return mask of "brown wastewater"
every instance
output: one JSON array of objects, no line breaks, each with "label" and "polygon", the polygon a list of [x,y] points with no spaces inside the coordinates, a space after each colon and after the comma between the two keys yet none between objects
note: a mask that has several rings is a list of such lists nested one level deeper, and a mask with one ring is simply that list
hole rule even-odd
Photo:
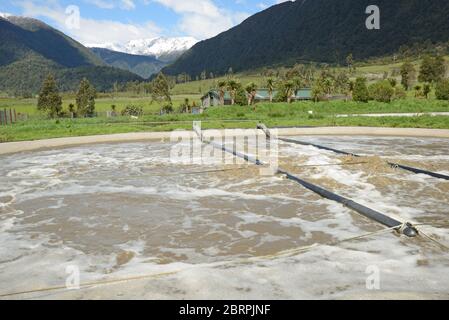
[{"label": "brown wastewater", "polygon": [[[449,298],[449,253],[446,248],[424,237],[408,238],[393,232],[380,232],[384,227],[335,202],[324,199],[282,176],[261,176],[258,167],[246,164],[223,165],[219,162],[205,165],[194,165],[170,159],[171,143],[139,142],[122,144],[104,144],[22,153],[0,157],[0,295],[36,290],[37,292],[2,298],[111,298],[188,299],[327,299],[375,297],[424,297]],[[360,137],[296,137],[302,140],[362,155],[356,159],[311,147],[281,143],[279,147],[280,167],[304,179],[404,222],[411,222],[440,243],[449,247],[449,181],[392,168],[386,162],[391,161],[449,175],[449,140],[430,138]],[[65,286],[69,268],[74,266],[79,269],[81,283],[155,275],[127,281],[72,290],[38,291],[37,289]],[[375,289],[366,285],[372,270],[377,270],[378,285]],[[281,253],[310,246],[310,250],[287,255]],[[368,237],[345,242],[337,242],[370,233],[375,233]]]}]

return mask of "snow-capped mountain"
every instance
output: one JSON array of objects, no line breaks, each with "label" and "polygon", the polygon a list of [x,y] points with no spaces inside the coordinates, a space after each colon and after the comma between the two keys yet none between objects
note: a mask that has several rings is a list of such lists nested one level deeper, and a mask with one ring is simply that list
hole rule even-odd
[{"label": "snow-capped mountain", "polygon": [[103,48],[111,50],[130,54],[139,55],[155,56],[158,59],[165,62],[170,62],[175,60],[199,41],[194,38],[190,37],[169,38],[159,37],[157,38],[133,40],[123,45],[121,44],[109,43],[87,45],[90,47]]},{"label": "snow-capped mountain", "polygon": [[12,16],[12,15],[8,13],[0,12],[0,17],[6,19]]}]

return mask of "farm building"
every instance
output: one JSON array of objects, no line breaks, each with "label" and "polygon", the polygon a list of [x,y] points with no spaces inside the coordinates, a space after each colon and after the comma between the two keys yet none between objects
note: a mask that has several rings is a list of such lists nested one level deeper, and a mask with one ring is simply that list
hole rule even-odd
[{"label": "farm building", "polygon": [[[203,108],[207,108],[210,107],[223,105],[222,101],[221,101],[219,92],[216,90],[212,90],[207,93],[201,98]],[[296,91],[292,98],[293,101],[312,100],[312,90],[308,88],[304,88]],[[270,95],[268,89],[258,89],[256,92],[255,101],[256,103],[261,102],[265,102],[270,101]],[[230,92],[226,92],[224,96],[224,105],[231,105],[231,97],[229,93]],[[273,93],[273,98],[276,97],[277,93],[276,89]]]},{"label": "farm building", "polygon": [[[207,93],[201,98],[202,103],[202,107],[205,108],[222,105],[219,92],[216,90],[212,90]],[[231,97],[229,93],[225,91],[224,100],[224,105],[231,105]]]}]

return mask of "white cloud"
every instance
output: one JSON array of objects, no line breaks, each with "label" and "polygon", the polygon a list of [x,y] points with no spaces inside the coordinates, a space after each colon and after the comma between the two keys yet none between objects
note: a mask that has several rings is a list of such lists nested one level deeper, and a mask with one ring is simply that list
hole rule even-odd
[{"label": "white cloud", "polygon": [[26,0],[16,3],[22,8],[24,16],[39,18],[44,17],[53,21],[58,29],[71,36],[83,44],[100,43],[108,42],[111,43],[124,43],[129,41],[138,39],[156,37],[160,35],[161,29],[150,21],[143,24],[132,24],[109,20],[96,20],[83,18],[81,14],[79,29],[72,29],[67,27],[66,22],[67,17],[65,13],[65,8],[61,6],[57,0],[46,1],[38,3],[39,1]]},{"label": "white cloud", "polygon": [[[118,43],[123,44],[133,40],[159,37],[163,31],[150,20],[145,23],[135,24],[131,22],[124,22],[108,20],[100,20],[84,18],[81,11],[80,24],[80,29],[67,28],[66,21],[65,8],[61,5],[60,0],[17,0],[16,5],[22,8],[23,15],[38,18],[46,18],[52,21],[57,28],[84,44],[101,43]],[[112,0],[84,0],[84,2],[89,3],[103,9],[110,9],[119,8],[129,10],[135,9],[137,2],[149,5],[159,4],[173,11],[180,17],[176,23],[173,32],[180,33],[200,39],[206,39],[214,36],[235,26],[250,16],[248,13],[228,10],[218,5],[212,0]]]},{"label": "white cloud", "polygon": [[238,24],[248,17],[249,17],[249,14],[241,12],[234,12],[217,7],[212,0],[152,0],[172,10],[181,16],[181,20],[178,27],[184,32],[194,37],[201,39],[209,38],[229,29]]},{"label": "white cloud", "polygon": [[0,17],[5,18],[7,18],[12,15],[9,13],[4,12],[0,12]]},{"label": "white cloud", "polygon": [[126,10],[132,10],[136,8],[136,6],[134,2],[134,0],[113,0],[115,1],[108,0],[110,1],[104,0],[83,0],[88,3],[96,6],[101,9],[109,9],[120,8]]},{"label": "white cloud", "polygon": [[115,4],[113,2],[104,0],[83,0],[86,2],[94,5],[98,7],[98,8],[105,9],[111,9],[115,8]]},{"label": "white cloud", "polygon": [[121,8],[122,8],[126,10],[130,10],[135,9],[136,6],[135,5],[133,1],[134,0],[121,0]]}]

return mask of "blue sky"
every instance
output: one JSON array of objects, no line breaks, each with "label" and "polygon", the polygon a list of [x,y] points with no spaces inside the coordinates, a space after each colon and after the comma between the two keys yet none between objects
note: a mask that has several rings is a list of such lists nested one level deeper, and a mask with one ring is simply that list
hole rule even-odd
[{"label": "blue sky", "polygon": [[[0,0],[0,12],[35,17],[59,29],[85,44],[114,43],[124,43],[131,40],[161,36],[171,37],[186,36],[191,36],[200,40],[209,38],[238,24],[251,15],[270,6],[286,0],[77,0]],[[77,20],[77,13],[78,8],[80,14]]]}]

